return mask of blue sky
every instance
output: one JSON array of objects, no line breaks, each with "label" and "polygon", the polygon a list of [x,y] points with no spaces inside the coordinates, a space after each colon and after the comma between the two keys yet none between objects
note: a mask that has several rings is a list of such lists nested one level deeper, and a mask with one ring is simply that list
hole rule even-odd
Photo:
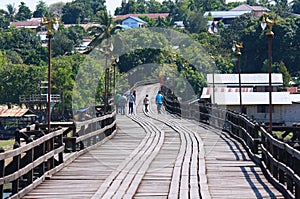
[{"label": "blue sky", "polygon": [[[8,1],[4,0],[0,0],[0,8],[6,10],[6,5],[9,4],[14,4],[17,9],[20,4],[20,2],[24,2],[30,9],[32,11],[34,11],[37,3],[40,1],[38,0],[10,0]],[[116,7],[120,7],[122,0],[106,0],[106,5],[108,9],[111,13],[112,14],[114,14],[114,11]],[[69,2],[73,0],[44,0],[48,6],[49,5],[58,2]]]}]

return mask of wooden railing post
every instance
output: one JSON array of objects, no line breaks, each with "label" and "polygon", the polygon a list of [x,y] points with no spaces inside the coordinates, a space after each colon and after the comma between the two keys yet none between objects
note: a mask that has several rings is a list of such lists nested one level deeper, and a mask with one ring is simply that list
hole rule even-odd
[{"label": "wooden railing post", "polygon": [[15,142],[19,143],[20,145],[20,130],[18,129],[17,128],[14,134],[15,134]]},{"label": "wooden railing post", "polygon": [[[52,138],[46,141],[47,145],[46,153],[47,151],[47,153],[51,152],[54,148],[54,138]],[[52,157],[48,159],[47,162],[47,171],[52,170],[50,169],[54,168],[54,157]]]},{"label": "wooden railing post", "polygon": [[[58,147],[63,146],[63,133],[61,133],[57,138],[57,148],[60,148]],[[58,160],[59,164],[62,164],[63,162],[63,152],[60,152],[58,155]],[[58,130],[62,130],[61,126],[60,128],[59,126]]]},{"label": "wooden railing post", "polygon": [[[44,141],[42,144],[36,147],[34,147],[34,160],[35,160],[39,157],[44,155],[46,152],[46,144]],[[45,172],[45,164],[43,163],[42,162],[39,166],[39,176],[42,176]]]},{"label": "wooden railing post", "polygon": [[[32,163],[34,159],[34,153],[33,155],[34,150],[33,148],[29,150],[26,155],[27,156],[26,160],[28,165],[29,164]],[[28,185],[32,184],[33,180],[33,169],[32,169],[26,174],[27,182],[26,184]]]},{"label": "wooden railing post", "polygon": [[[13,167],[13,171],[15,172],[19,170],[20,166],[20,160],[21,156],[20,154],[13,157],[13,163],[12,161]],[[19,188],[19,184],[20,186],[19,179],[19,178],[15,180],[12,183],[12,195],[16,194],[17,192],[18,194]],[[16,149],[20,147],[20,144],[17,142],[15,142],[13,148]]]},{"label": "wooden railing post", "polygon": [[[1,160],[0,161],[0,178],[4,177],[5,171],[5,159]],[[2,199],[4,194],[3,193],[4,189],[3,191],[3,184],[0,184],[0,198]],[[5,151],[1,146],[0,149],[0,153],[4,153]]]}]

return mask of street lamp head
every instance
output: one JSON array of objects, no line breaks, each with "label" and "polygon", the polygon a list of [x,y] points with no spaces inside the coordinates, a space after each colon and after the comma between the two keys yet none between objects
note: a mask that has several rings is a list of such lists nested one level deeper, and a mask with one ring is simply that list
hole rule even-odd
[{"label": "street lamp head", "polygon": [[237,55],[241,55],[240,49],[244,47],[243,46],[241,42],[239,45],[236,41],[233,41],[233,44],[232,49],[234,53],[235,51]]},{"label": "street lamp head", "polygon": [[272,21],[269,17],[269,14],[268,13],[265,13],[262,15],[262,19],[261,26],[264,31],[268,25],[268,29],[266,35],[269,36],[274,36],[274,32],[273,34],[272,29],[273,24],[276,24],[277,22],[277,17],[276,15]]},{"label": "street lamp head", "polygon": [[233,41],[232,50],[234,52],[236,52],[236,41]]},{"label": "street lamp head", "polygon": [[264,31],[267,25],[265,16],[263,14],[261,24],[262,31],[263,29]]},{"label": "street lamp head", "polygon": [[53,21],[53,28],[56,32],[58,30],[59,26],[59,22],[56,16],[54,14],[52,19]]},{"label": "street lamp head", "polygon": [[47,25],[47,35],[48,37],[52,37],[53,35],[53,30],[56,31],[58,30],[59,24],[58,20],[57,19],[55,14],[52,14],[52,17],[49,21],[44,15],[42,18],[41,25]]}]

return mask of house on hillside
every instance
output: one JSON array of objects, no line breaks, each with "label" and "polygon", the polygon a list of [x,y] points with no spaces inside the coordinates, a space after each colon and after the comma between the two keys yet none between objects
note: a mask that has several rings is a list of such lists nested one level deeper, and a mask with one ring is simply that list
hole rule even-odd
[{"label": "house on hillside", "polygon": [[64,24],[64,27],[67,28],[75,26],[79,26],[83,28],[84,30],[88,30],[89,28],[96,27],[100,27],[100,24],[91,23],[88,23],[84,24]]},{"label": "house on hillside", "polygon": [[229,26],[235,18],[237,18],[244,14],[250,14],[253,12],[249,10],[244,10],[246,11],[207,11],[204,13],[204,17],[207,18],[208,16],[213,18],[212,22],[217,23],[217,22],[222,21],[224,24],[224,26]]},{"label": "house on hillside", "polygon": [[41,27],[41,18],[32,18],[26,21],[20,21],[14,22],[10,22],[10,27],[15,27],[19,29],[24,28],[26,28],[36,30]]},{"label": "house on hillside", "polygon": [[145,14],[132,14],[120,15],[116,15],[114,18],[114,20],[123,20],[129,17],[137,17],[144,16],[148,17],[152,19],[165,18],[169,16],[169,13],[147,13],[149,14],[143,13]]},{"label": "house on hillside", "polygon": [[145,21],[137,17],[133,17],[131,16],[127,18],[122,21],[122,26],[126,26],[132,28],[145,27],[143,26],[147,23]]},{"label": "house on hillside", "polygon": [[[268,90],[269,82],[268,74],[241,74],[241,90],[243,110],[248,116],[260,122],[267,123],[269,122],[269,94]],[[219,106],[224,106],[228,109],[239,112],[240,108],[239,82],[238,78],[238,74],[207,74],[208,87],[204,88],[202,92],[201,99],[204,100],[209,101]],[[293,125],[292,124],[300,121],[300,94],[295,94],[288,92],[279,92],[279,88],[283,86],[283,81],[282,74],[272,74],[272,100],[273,124]]]},{"label": "house on hillside", "polygon": [[207,18],[209,17],[214,19],[208,21],[208,30],[210,33],[214,33],[214,34],[218,32],[217,28],[218,24],[221,20],[224,24],[224,26],[230,26],[233,20],[239,17],[244,14],[251,14],[256,17],[257,17],[261,16],[264,12],[268,12],[271,11],[267,8],[262,6],[251,6],[246,4],[242,4],[228,11],[208,11],[204,13],[204,17]]},{"label": "house on hillside", "polygon": [[251,6],[247,4],[244,4],[240,5],[230,10],[233,11],[251,11],[255,17],[260,17],[265,12],[269,12],[271,11],[267,8],[263,6]]}]

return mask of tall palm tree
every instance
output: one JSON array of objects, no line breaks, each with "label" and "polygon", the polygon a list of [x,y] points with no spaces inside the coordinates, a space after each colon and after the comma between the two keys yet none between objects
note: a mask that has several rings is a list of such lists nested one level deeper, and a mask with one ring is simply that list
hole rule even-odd
[{"label": "tall palm tree", "polygon": [[[104,108],[105,114],[108,110],[108,104],[109,80],[109,73],[108,60],[112,53],[112,43],[110,43],[108,39],[119,30],[122,29],[120,28],[122,27],[114,25],[112,16],[107,13],[107,11],[101,11],[99,14],[99,18],[100,26],[91,28],[91,32],[94,36],[94,38],[90,44],[90,48],[89,52],[94,49],[99,48],[99,50],[105,54],[105,75],[104,100]],[[105,44],[103,46],[97,47],[105,40]]]},{"label": "tall palm tree", "polygon": [[[100,45],[105,39],[106,41],[106,45],[109,46],[108,40],[114,33],[115,35],[117,31],[121,30],[121,28],[120,26],[116,26],[113,22],[113,20],[112,16],[107,13],[107,11],[102,11],[98,13],[99,19],[99,26],[95,26],[90,29],[90,34],[94,36],[94,38],[90,44],[90,51],[94,49]],[[102,48],[104,47],[99,47]]]},{"label": "tall palm tree", "polygon": [[14,18],[17,10],[14,6],[14,4],[7,4],[6,6],[8,13],[8,17],[9,15],[10,22],[14,21]]}]

